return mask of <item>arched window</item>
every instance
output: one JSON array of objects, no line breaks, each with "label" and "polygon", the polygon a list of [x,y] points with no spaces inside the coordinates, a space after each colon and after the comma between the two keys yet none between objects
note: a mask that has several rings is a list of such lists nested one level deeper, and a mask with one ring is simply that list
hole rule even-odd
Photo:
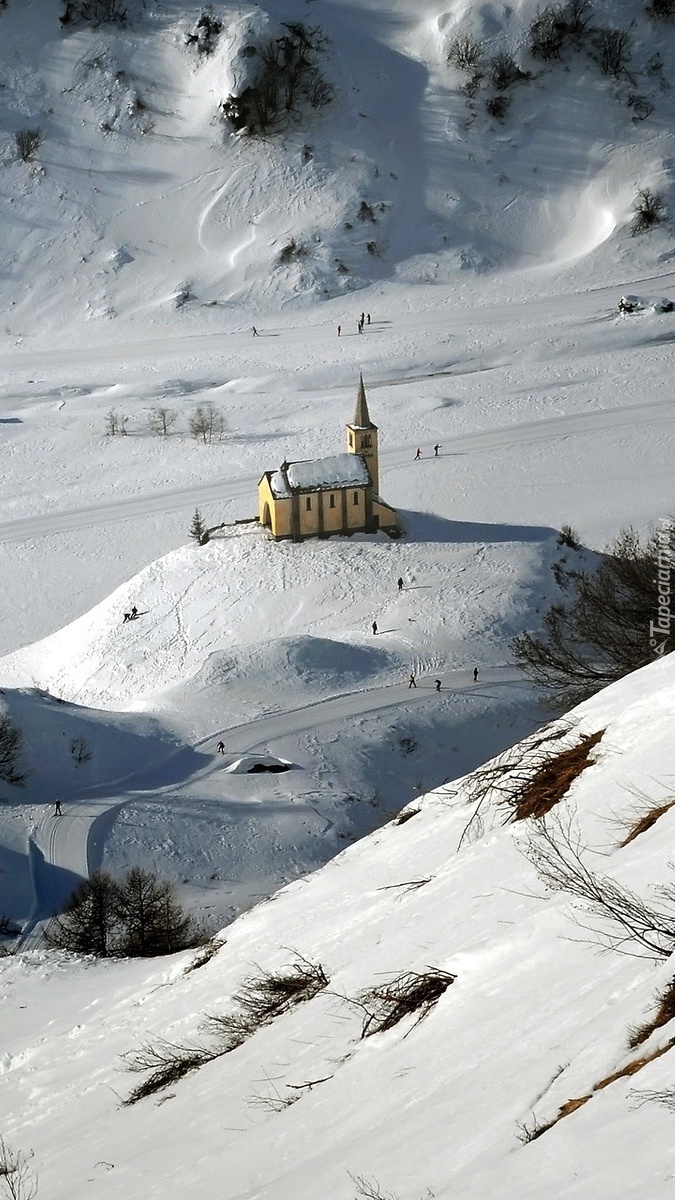
[{"label": "arched window", "polygon": [[335,507],[335,496],[331,493],[329,500],[329,507],[332,509],[336,508]]},{"label": "arched window", "polygon": [[308,496],[306,499],[306,511],[311,511],[312,507],[311,497]]}]

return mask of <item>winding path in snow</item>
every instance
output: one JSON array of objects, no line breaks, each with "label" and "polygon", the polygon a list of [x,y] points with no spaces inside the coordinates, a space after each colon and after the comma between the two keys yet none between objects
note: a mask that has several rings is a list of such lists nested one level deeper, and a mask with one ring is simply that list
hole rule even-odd
[{"label": "winding path in snow", "polygon": [[[102,823],[110,823],[123,804],[151,793],[155,797],[175,791],[175,785],[135,787],[133,775],[116,794],[112,784],[102,784],[81,800],[71,799],[61,816],[45,815],[29,837],[29,860],[35,896],[33,909],[21,935],[20,948],[37,947],[44,941],[43,925],[63,903],[75,886],[92,873],[93,828]],[[435,688],[422,677],[416,690],[411,691],[407,684],[392,684],[348,693],[215,731],[195,745],[196,750],[222,738],[229,747],[225,759],[216,756],[201,770],[193,774],[190,783],[219,772],[233,760],[267,745],[270,741],[404,704],[434,702]],[[488,670],[477,687],[513,685],[523,680],[512,666]],[[444,692],[480,692],[468,678],[466,669],[444,673]],[[185,753],[182,747],[172,757]],[[96,792],[105,793],[96,799]]]},{"label": "winding path in snow", "polygon": [[[244,499],[254,508],[258,475],[151,492],[137,497],[105,501],[100,504],[38,515],[0,523],[0,543],[17,542],[132,519],[151,514],[194,508],[209,502]],[[659,400],[649,400],[615,409],[602,409],[511,424],[507,426],[443,439],[443,457],[460,454],[502,451],[507,448],[570,437],[590,437],[602,430],[622,428],[651,423],[661,425],[675,421],[675,411],[671,397]],[[380,461],[389,470],[411,465],[410,445],[384,450]],[[433,448],[430,442],[420,446],[428,455]],[[373,387],[394,381],[373,382]]]}]

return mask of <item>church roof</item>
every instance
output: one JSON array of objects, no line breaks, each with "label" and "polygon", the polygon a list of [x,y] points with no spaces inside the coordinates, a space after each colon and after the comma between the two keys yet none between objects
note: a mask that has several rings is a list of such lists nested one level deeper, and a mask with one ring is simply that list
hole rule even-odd
[{"label": "church roof", "polygon": [[351,487],[371,486],[370,474],[363,459],[358,455],[347,452],[320,459],[295,462],[286,464],[278,470],[270,473],[270,485],[273,495],[277,498],[289,498],[293,493],[344,489]]},{"label": "church roof", "polygon": [[355,413],[352,424],[354,428],[374,429],[375,427],[370,419],[365,391],[362,374],[360,376],[357,397]]}]

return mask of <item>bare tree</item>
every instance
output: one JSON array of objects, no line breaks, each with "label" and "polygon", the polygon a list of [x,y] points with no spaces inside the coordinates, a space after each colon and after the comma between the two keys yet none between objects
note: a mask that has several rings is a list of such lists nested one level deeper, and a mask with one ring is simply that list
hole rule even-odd
[{"label": "bare tree", "polygon": [[205,444],[221,440],[226,428],[225,420],[221,410],[209,402],[202,405],[198,405],[189,418],[189,429],[194,438],[201,441]]},{"label": "bare tree", "polygon": [[605,948],[656,959],[669,958],[675,949],[675,884],[657,889],[662,904],[657,907],[608,876],[596,874],[586,863],[580,836],[570,821],[557,817],[550,817],[536,822],[524,852],[535,868],[540,878],[550,890],[566,892],[582,902],[593,923],[589,928],[599,944]]},{"label": "bare tree", "polygon": [[639,235],[665,219],[665,205],[660,195],[647,188],[642,188],[638,192],[633,205],[635,215],[631,231],[633,236]]},{"label": "bare tree", "polygon": [[100,870],[79,886],[69,900],[63,913],[55,918],[47,930],[47,941],[52,945],[77,953],[107,957],[116,953],[116,923],[114,914],[118,884],[109,874]]},{"label": "bare tree", "polygon": [[175,410],[163,406],[159,406],[152,409],[149,414],[147,423],[149,429],[153,434],[164,437],[168,435],[175,424],[177,419],[177,414]]},{"label": "bare tree", "polygon": [[551,707],[565,710],[607,685],[673,649],[673,640],[668,632],[661,638],[653,638],[652,630],[660,612],[659,579],[666,567],[670,570],[675,562],[675,520],[643,543],[633,529],[624,530],[609,548],[595,571],[575,571],[564,560],[554,565],[554,573],[561,586],[561,600],[553,605],[545,615],[543,635],[535,636],[526,632],[515,639],[512,648],[516,663],[549,695]]},{"label": "bare tree", "polygon": [[23,739],[21,731],[15,726],[7,716],[0,714],[0,780],[14,786],[21,786],[26,777],[26,772],[19,770],[17,766],[22,749]]},{"label": "bare tree", "polygon": [[606,27],[598,30],[596,36],[597,51],[600,68],[603,74],[612,77],[618,77],[626,71],[631,55],[631,33],[627,30]]},{"label": "bare tree", "polygon": [[41,134],[39,128],[18,130],[15,134],[15,143],[18,156],[22,162],[28,162],[32,160],[41,142]]},{"label": "bare tree", "polygon": [[38,1182],[29,1165],[29,1160],[23,1152],[12,1149],[0,1134],[0,1187],[4,1196],[9,1200],[33,1200],[38,1191]]},{"label": "bare tree", "polygon": [[448,51],[447,60],[462,70],[471,70],[480,62],[483,52],[483,43],[470,34],[456,37],[450,44]]},{"label": "bare tree", "polygon": [[129,417],[119,414],[116,410],[111,409],[106,416],[105,431],[107,436],[114,436],[121,435],[126,436],[127,432],[126,427]]}]

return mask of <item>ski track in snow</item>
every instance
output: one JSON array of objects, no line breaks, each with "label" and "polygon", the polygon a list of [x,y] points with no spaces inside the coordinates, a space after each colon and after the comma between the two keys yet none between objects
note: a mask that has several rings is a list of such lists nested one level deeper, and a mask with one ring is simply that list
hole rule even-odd
[{"label": "ski track in snow", "polygon": [[[71,798],[60,817],[47,812],[29,838],[29,854],[35,894],[35,904],[21,935],[21,948],[35,948],[44,944],[44,925],[54,914],[48,906],[49,889],[44,886],[45,869],[49,867],[59,868],[75,878],[86,879],[92,871],[90,839],[94,823],[128,803],[150,794],[155,798],[175,792],[175,784],[148,789],[134,789],[132,777],[122,792],[96,800],[93,795]],[[427,680],[423,676],[434,667],[431,663],[418,660],[413,667],[418,686],[412,690],[407,683],[350,692],[233,726],[216,729],[201,740],[195,748],[211,744],[221,738],[237,751],[227,750],[225,761],[259,750],[272,740],[405,704],[434,702],[435,694],[431,679]],[[445,672],[444,692],[475,692],[476,685],[466,680],[467,671]],[[500,670],[486,672],[480,684],[496,686],[520,682],[520,677],[513,668],[506,667]],[[221,773],[224,761],[216,757],[212,763],[192,776],[191,782]],[[110,792],[113,784],[102,783],[93,790]],[[173,757],[185,752],[181,747]]]}]

